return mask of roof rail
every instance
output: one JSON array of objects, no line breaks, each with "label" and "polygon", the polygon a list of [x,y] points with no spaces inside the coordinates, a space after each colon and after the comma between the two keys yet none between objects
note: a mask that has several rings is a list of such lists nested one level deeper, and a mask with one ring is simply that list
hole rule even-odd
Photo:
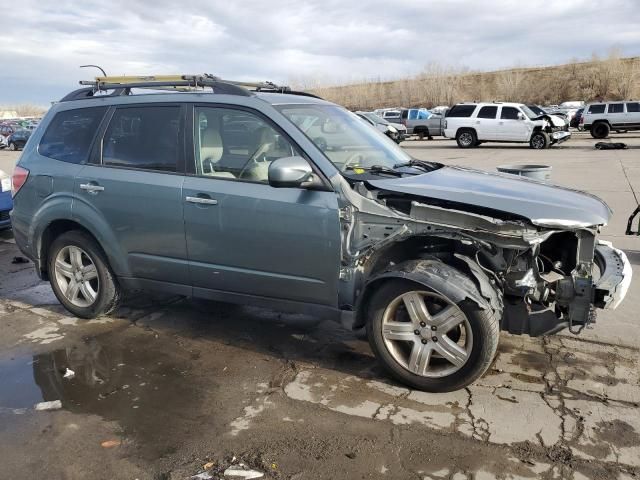
[{"label": "roof rail", "polygon": [[109,76],[97,77],[92,81],[79,81],[85,87],[78,89],[61,98],[61,102],[92,98],[99,92],[111,91],[110,96],[130,95],[133,88],[174,91],[181,92],[191,92],[211,88],[213,93],[244,96],[250,96],[252,92],[288,93],[313,96],[302,92],[292,92],[289,87],[277,85],[271,82],[251,82],[224,80],[209,74],[201,75],[169,75],[147,76]]}]

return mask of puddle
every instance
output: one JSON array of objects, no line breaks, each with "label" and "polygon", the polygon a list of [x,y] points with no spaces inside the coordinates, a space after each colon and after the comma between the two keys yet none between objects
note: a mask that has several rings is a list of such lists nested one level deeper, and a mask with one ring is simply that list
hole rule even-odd
[{"label": "puddle", "polygon": [[[63,409],[76,413],[98,415],[108,421],[115,421],[120,425],[123,436],[133,438],[141,456],[155,458],[175,451],[197,416],[197,407],[201,402],[201,387],[195,385],[191,376],[193,360],[176,355],[175,343],[144,337],[138,338],[109,333],[104,335],[88,338],[70,347],[28,357],[18,357],[0,361],[0,414],[25,411],[31,413],[35,404],[42,401],[61,400]],[[62,377],[68,367],[76,373],[72,379]]]}]

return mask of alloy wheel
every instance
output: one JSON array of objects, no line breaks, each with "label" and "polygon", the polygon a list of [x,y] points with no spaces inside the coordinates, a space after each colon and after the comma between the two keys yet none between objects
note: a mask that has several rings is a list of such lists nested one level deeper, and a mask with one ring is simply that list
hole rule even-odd
[{"label": "alloy wheel", "polygon": [[443,296],[432,292],[422,291],[409,291],[397,297],[389,303],[383,314],[382,325],[382,335],[386,348],[396,362],[414,374],[427,377],[443,377],[453,374],[465,365],[470,356],[473,344],[473,334],[467,317],[459,307]]},{"label": "alloy wheel", "polygon": [[60,291],[73,305],[81,308],[85,308],[91,306],[96,301],[99,290],[99,281],[97,268],[89,255],[82,249],[74,245],[63,247],[56,256],[54,269],[55,280]]},{"label": "alloy wheel", "polygon": [[461,133],[459,138],[462,145],[467,146],[471,145],[473,141],[473,137],[472,137],[471,133],[465,132]]}]

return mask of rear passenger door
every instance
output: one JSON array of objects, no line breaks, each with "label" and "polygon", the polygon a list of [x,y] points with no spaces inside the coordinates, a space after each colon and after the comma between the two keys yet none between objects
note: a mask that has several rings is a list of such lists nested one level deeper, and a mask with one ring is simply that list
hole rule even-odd
[{"label": "rear passenger door", "polygon": [[624,110],[624,103],[610,103],[607,108],[607,112],[609,121],[613,129],[623,129],[626,125],[626,116]]},{"label": "rear passenger door", "polygon": [[497,126],[498,122],[497,118],[498,106],[492,105],[494,106],[484,106],[480,108],[474,120],[475,129],[479,140],[494,140],[498,138]]},{"label": "rear passenger door", "polygon": [[626,102],[626,107],[625,122],[627,127],[636,129],[640,128],[640,102]]},{"label": "rear passenger door", "polygon": [[102,129],[102,134],[94,149],[91,162],[80,171],[75,182],[75,195],[78,201],[74,204],[73,214],[94,225],[101,243],[113,259],[112,266],[118,276],[134,278],[150,281],[152,286],[160,286],[160,282],[168,282],[181,287],[186,295],[190,292],[183,218],[182,189],[184,178],[184,107],[176,104],[121,105],[111,111]]}]

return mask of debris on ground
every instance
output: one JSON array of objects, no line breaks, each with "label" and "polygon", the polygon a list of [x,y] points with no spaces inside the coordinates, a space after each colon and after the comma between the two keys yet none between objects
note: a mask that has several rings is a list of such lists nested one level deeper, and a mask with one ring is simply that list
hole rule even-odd
[{"label": "debris on ground", "polygon": [[29,260],[24,257],[20,256],[15,256],[12,261],[11,263],[14,264],[24,264],[29,263]]},{"label": "debris on ground", "polygon": [[239,463],[241,464],[231,466],[224,471],[224,477],[228,479],[253,479],[262,478],[265,474],[256,470],[249,469],[245,464]]},{"label": "debris on ground", "polygon": [[209,462],[205,464],[204,463],[203,468],[204,470],[208,470],[212,468],[215,464],[214,462]]},{"label": "debris on ground", "polygon": [[35,410],[40,411],[42,411],[57,410],[62,408],[62,404],[60,400],[55,400],[53,401],[40,402],[34,406]]},{"label": "debris on ground", "polygon": [[599,142],[594,145],[595,149],[601,150],[622,149],[626,149],[628,148],[626,144],[621,142]]},{"label": "debris on ground", "polygon": [[201,473],[194,475],[190,477],[191,479],[200,480],[212,480],[213,478],[213,476],[208,472],[201,472]]},{"label": "debris on ground", "polygon": [[65,372],[63,375],[63,378],[68,379],[73,379],[75,376],[75,372],[72,370],[66,367]]},{"label": "debris on ground", "polygon": [[119,440],[108,440],[103,442],[102,441],[101,446],[104,448],[113,448],[117,447],[121,445],[121,441]]}]

